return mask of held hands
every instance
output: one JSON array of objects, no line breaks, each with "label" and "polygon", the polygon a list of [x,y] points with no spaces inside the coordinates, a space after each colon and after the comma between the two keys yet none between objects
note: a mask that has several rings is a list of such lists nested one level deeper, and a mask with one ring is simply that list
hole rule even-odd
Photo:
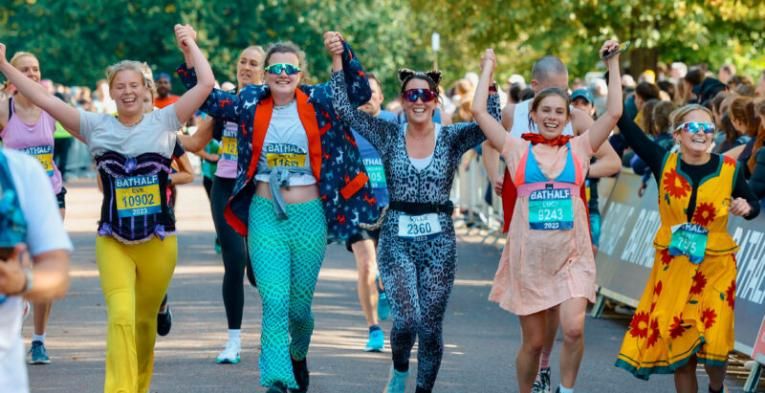
[{"label": "held hands", "polygon": [[602,46],[599,52],[601,59],[603,59],[606,66],[610,68],[613,65],[619,65],[619,59],[620,53],[618,53],[620,49],[620,43],[616,40],[607,40]]},{"label": "held hands", "polygon": [[23,291],[26,284],[26,276],[24,272],[24,267],[31,267],[31,262],[25,245],[21,244],[16,246],[14,252],[8,260],[4,261],[0,261],[0,294],[13,295],[19,294]]},{"label": "held hands", "polygon": [[480,65],[482,73],[486,72],[490,72],[492,75],[496,65],[496,57],[492,48],[488,48],[485,52],[483,56],[481,57],[481,61]]},{"label": "held hands", "polygon": [[729,209],[730,213],[739,216],[744,216],[748,215],[751,211],[751,207],[748,202],[744,199],[739,197],[732,200],[730,204]]},{"label": "held hands", "polygon": [[340,56],[343,54],[344,50],[343,42],[344,40],[342,36],[339,32],[329,31],[324,33],[324,44],[329,53],[335,56]]},{"label": "held hands", "polygon": [[196,45],[196,31],[188,24],[184,25],[176,24],[174,27],[175,34],[177,43],[179,48],[182,52],[187,53],[190,49],[192,45]]}]

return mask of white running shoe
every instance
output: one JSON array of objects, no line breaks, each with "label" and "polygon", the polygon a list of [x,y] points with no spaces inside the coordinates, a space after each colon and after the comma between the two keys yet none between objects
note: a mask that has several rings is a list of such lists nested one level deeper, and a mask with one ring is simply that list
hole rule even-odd
[{"label": "white running shoe", "polygon": [[229,340],[226,345],[224,349],[216,358],[216,364],[238,364],[240,361],[240,357],[241,343],[237,341]]}]

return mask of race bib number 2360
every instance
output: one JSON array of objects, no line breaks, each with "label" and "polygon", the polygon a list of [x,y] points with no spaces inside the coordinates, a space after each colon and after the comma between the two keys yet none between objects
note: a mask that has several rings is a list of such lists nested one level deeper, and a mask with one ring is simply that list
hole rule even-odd
[{"label": "race bib number 2360", "polygon": [[403,214],[399,217],[399,227],[398,236],[406,240],[424,240],[432,237],[442,232],[442,229],[438,218],[438,214],[434,213],[427,214],[414,216]]}]

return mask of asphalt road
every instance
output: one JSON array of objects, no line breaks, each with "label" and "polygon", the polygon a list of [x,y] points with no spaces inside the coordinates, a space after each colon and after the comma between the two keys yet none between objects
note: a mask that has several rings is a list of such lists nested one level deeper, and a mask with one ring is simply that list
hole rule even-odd
[{"label": "asphalt road", "polygon": [[[247,284],[244,315],[242,363],[234,366],[215,365],[214,359],[226,341],[226,322],[220,291],[223,270],[220,258],[213,250],[214,231],[202,185],[181,186],[177,212],[179,232],[179,261],[169,293],[174,314],[174,324],[170,334],[157,340],[155,370],[151,391],[165,393],[224,392],[261,392],[257,362],[261,311],[258,291]],[[516,392],[514,358],[520,344],[520,333],[517,319],[486,300],[500,253],[495,247],[483,245],[463,232],[460,236],[457,279],[447,312],[444,330],[446,349],[435,391],[444,393],[483,392]],[[54,305],[47,338],[52,365],[29,367],[32,392],[102,392],[106,333],[105,312],[94,256],[94,239],[100,195],[92,182],[80,182],[69,186],[67,224],[76,248],[72,261],[72,285],[67,297]],[[332,245],[327,250],[314,301],[316,325],[308,360],[311,373],[311,392],[328,393],[382,392],[391,363],[389,350],[376,354],[362,352],[367,331],[355,293],[355,263],[342,246]],[[578,392],[674,392],[671,376],[655,376],[648,383],[612,366],[628,322],[624,319],[590,319],[586,323],[586,351],[576,388]],[[740,391],[741,380],[732,380],[727,384],[731,391]],[[25,324],[24,332],[27,342],[32,333],[30,317]],[[706,391],[706,378],[700,376],[700,390]],[[558,365],[558,344],[553,355],[553,364]],[[553,366],[553,382],[557,384],[557,365]],[[409,389],[414,392],[414,378],[412,374]],[[390,321],[382,323],[387,335]]]}]

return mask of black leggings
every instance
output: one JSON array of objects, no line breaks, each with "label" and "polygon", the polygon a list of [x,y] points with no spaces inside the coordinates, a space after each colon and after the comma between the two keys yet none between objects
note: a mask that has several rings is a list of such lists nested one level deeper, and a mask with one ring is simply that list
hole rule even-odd
[{"label": "black leggings", "polygon": [[222,293],[229,329],[241,329],[244,301],[244,287],[243,282],[246,264],[248,260],[245,240],[230,227],[225,220],[224,215],[225,206],[232,193],[235,183],[235,179],[228,179],[215,176],[213,181],[211,193],[212,205],[212,215],[218,238],[220,242],[224,268],[224,274],[222,286]]}]

